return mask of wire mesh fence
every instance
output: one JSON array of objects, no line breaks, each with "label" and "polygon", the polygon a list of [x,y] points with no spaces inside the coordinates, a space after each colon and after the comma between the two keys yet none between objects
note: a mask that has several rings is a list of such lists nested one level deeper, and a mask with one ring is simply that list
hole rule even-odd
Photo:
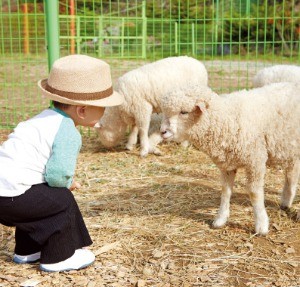
[{"label": "wire mesh fence", "polygon": [[[112,72],[114,79],[123,73],[145,63],[169,56],[188,55],[203,61],[208,69],[210,86],[220,92],[225,92],[251,86],[251,77],[261,67],[278,63],[300,64],[300,0],[186,0],[150,0],[144,1],[114,0],[61,0],[59,4],[60,56],[76,53],[86,54],[104,59],[112,65]],[[48,105],[47,100],[41,98],[36,82],[48,75],[47,58],[47,49],[52,43],[46,41],[44,2],[39,0],[0,0],[0,102],[1,106],[0,119],[0,128],[10,128]]]}]

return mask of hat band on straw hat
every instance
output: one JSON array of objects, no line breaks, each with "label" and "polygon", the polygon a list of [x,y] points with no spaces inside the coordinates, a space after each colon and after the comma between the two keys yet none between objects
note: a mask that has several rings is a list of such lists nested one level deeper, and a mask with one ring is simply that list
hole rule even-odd
[{"label": "hat band on straw hat", "polygon": [[112,95],[113,94],[113,90],[112,86],[109,88],[105,90],[99,92],[87,93],[82,93],[70,92],[58,90],[52,87],[47,83],[46,82],[45,88],[48,92],[67,98],[71,100],[80,100],[84,101],[95,100],[106,98]]}]

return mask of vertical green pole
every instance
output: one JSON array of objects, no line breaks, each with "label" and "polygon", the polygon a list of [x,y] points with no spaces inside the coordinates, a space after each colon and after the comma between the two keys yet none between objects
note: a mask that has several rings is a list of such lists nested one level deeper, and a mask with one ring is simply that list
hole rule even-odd
[{"label": "vertical green pole", "polygon": [[175,23],[174,31],[175,35],[175,53],[177,56],[178,52],[178,24],[176,21]]},{"label": "vertical green pole", "polygon": [[216,10],[215,19],[215,35],[214,40],[215,42],[214,49],[215,47],[214,52],[215,56],[217,54],[218,40],[218,33],[219,27],[218,29],[219,19],[219,0],[216,0],[216,7],[215,12]]},{"label": "vertical green pole", "polygon": [[247,0],[246,3],[246,16],[249,17],[250,15],[250,0]]},{"label": "vertical green pole", "polygon": [[180,53],[181,51],[181,18],[180,13],[181,9],[180,5],[181,3],[179,0],[178,5],[178,26],[177,26],[179,33],[177,34],[178,36],[178,42],[177,40],[178,46],[177,46],[178,48],[177,52]]},{"label": "vertical green pole", "polygon": [[50,70],[55,60],[59,58],[60,56],[59,30],[59,2],[57,1],[49,0],[45,0],[46,22],[47,39],[48,61],[48,66],[49,70]]},{"label": "vertical green pole", "polygon": [[98,30],[99,28],[98,35],[98,57],[101,58],[102,56],[102,46],[104,33],[103,32],[103,19],[100,15],[99,18],[99,25]]},{"label": "vertical green pole", "polygon": [[123,59],[124,55],[124,46],[125,30],[125,24],[124,17],[122,17],[121,36],[121,56]]},{"label": "vertical green pole", "polygon": [[192,23],[192,27],[191,31],[192,35],[191,34],[192,38],[191,36],[192,40],[192,54],[194,57],[195,53],[195,23]]},{"label": "vertical green pole", "polygon": [[144,0],[142,3],[142,23],[143,21],[142,28],[142,58],[146,58],[146,53],[147,35],[147,26],[146,9],[146,1]]},{"label": "vertical green pole", "polygon": [[77,54],[80,54],[81,49],[80,45],[81,41],[80,30],[80,22],[81,24],[80,18],[81,20],[80,16],[76,16],[76,40]]}]

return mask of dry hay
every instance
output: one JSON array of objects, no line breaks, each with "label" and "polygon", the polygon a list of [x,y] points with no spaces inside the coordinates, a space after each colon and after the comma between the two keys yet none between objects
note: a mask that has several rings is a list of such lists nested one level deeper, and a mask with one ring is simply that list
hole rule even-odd
[{"label": "dry hay", "polygon": [[208,157],[191,147],[184,149],[180,145],[170,144],[162,146],[163,156],[159,157],[151,155],[144,159],[140,158],[138,149],[131,153],[125,153],[121,147],[108,151],[101,147],[95,135],[84,136],[83,148],[78,161],[76,179],[82,183],[82,188],[76,191],[75,195],[83,214],[94,243],[90,248],[98,255],[93,266],[76,272],[50,273],[40,272],[37,265],[15,265],[11,260],[13,253],[13,228],[0,226],[0,286],[110,286],[114,287],[137,286],[185,286],[300,286],[299,273],[300,263],[299,224],[290,219],[284,212],[279,210],[279,198],[278,191],[282,188],[283,175],[281,170],[268,170],[266,178],[266,205],[270,220],[270,233],[265,237],[254,236],[252,208],[245,190],[245,180],[242,173],[238,175],[232,200],[230,222],[222,229],[212,229],[210,226],[218,208],[220,197],[219,193],[220,187],[218,170]]},{"label": "dry hay", "polygon": [[[153,286],[158,287],[221,286],[272,286],[293,287],[300,286],[300,230],[299,223],[295,222],[284,212],[279,209],[279,192],[283,183],[283,172],[279,169],[269,169],[266,178],[266,205],[270,220],[270,233],[265,237],[254,236],[253,212],[245,188],[245,179],[242,173],[238,174],[231,202],[231,216],[227,225],[222,229],[211,229],[211,223],[218,210],[220,198],[220,183],[218,170],[208,157],[191,147],[184,149],[180,145],[170,144],[162,146],[163,156],[159,157],[151,155],[144,159],[140,159],[138,150],[128,154],[120,147],[109,151],[101,147],[94,133],[84,137],[83,148],[78,160],[76,179],[82,183],[82,188],[74,193],[83,214],[94,243],[91,247],[97,256],[95,264],[89,268],[75,272],[51,273],[40,272],[37,265],[17,265],[12,262],[14,243],[13,228],[0,226],[0,286],[45,286],[132,287]],[[258,67],[249,63],[228,63],[223,60],[221,65],[214,61],[206,64],[209,73],[210,84],[214,89],[222,87],[225,91],[246,86]],[[114,79],[124,72],[144,63],[111,61]],[[4,140],[8,132],[0,130],[0,143]],[[293,206],[299,206],[299,194]]]}]

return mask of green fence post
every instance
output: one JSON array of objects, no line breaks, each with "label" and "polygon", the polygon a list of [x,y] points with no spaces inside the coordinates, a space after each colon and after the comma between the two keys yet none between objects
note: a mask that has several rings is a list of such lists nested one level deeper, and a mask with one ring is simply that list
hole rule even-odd
[{"label": "green fence post", "polygon": [[249,17],[250,15],[250,0],[247,0],[246,3],[246,16]]},{"label": "green fence post", "polygon": [[101,58],[102,56],[102,45],[104,37],[103,32],[103,17],[101,16],[98,17],[99,21],[98,30],[99,28],[98,35],[98,57]]},{"label": "green fence post", "polygon": [[123,59],[124,55],[124,44],[125,30],[125,26],[124,17],[122,17],[121,32],[121,56]]},{"label": "green fence post", "polygon": [[48,66],[49,70],[50,70],[54,61],[60,57],[60,53],[59,32],[59,2],[57,1],[49,0],[45,0],[46,22],[47,39],[48,61]]},{"label": "green fence post", "polygon": [[80,26],[81,21],[79,20],[81,19],[79,15],[78,17],[76,14],[76,40],[77,54],[80,54],[81,50],[80,44],[81,44]]},{"label": "green fence post", "polygon": [[192,54],[194,57],[195,53],[195,25],[196,24],[192,23],[192,27],[191,31],[192,35]]},{"label": "green fence post", "polygon": [[219,0],[216,0],[215,17],[215,21],[214,26],[215,24],[214,34],[215,32],[214,39],[214,46],[213,44],[214,49],[213,50],[215,56],[217,54],[218,40],[218,34],[219,26],[218,28],[219,22]]},{"label": "green fence post", "polygon": [[175,22],[174,32],[175,36],[175,54],[178,54],[178,24],[179,23]]},{"label": "green fence post", "polygon": [[147,26],[146,9],[146,1],[143,1],[142,4],[142,58],[146,58],[146,54],[147,36]]}]

